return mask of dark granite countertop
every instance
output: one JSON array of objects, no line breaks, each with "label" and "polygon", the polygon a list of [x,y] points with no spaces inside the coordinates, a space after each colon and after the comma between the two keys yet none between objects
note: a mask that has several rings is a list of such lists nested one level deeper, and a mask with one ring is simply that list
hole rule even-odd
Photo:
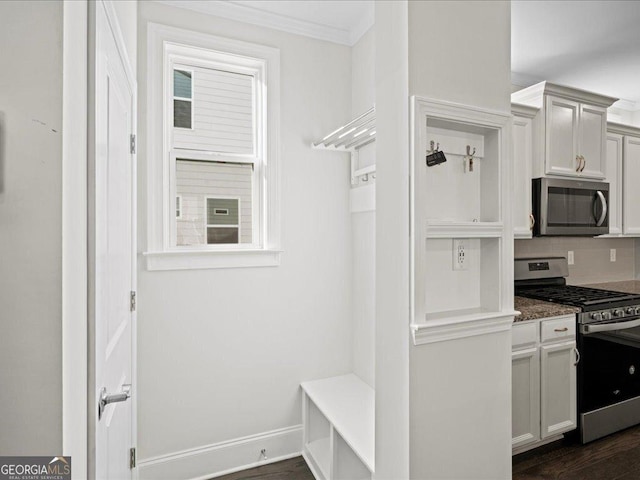
[{"label": "dark granite countertop", "polygon": [[518,296],[514,296],[514,309],[521,312],[521,314],[515,317],[514,322],[519,322],[552,317],[577,313],[581,310],[576,307],[553,303]]}]

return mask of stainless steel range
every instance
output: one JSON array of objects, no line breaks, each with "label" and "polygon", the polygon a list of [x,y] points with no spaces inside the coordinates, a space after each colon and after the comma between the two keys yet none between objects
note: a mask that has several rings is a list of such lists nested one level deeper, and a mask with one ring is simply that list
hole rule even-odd
[{"label": "stainless steel range", "polygon": [[565,257],[515,259],[515,293],[520,296],[577,307],[583,310],[576,315],[577,346],[581,358],[577,370],[577,393],[580,441],[585,443],[640,423],[640,295],[621,292],[567,285],[568,267]]}]

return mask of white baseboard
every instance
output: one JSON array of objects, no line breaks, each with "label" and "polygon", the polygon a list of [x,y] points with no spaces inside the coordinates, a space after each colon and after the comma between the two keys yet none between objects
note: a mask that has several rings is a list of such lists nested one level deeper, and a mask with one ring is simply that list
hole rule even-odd
[{"label": "white baseboard", "polygon": [[[294,426],[183,451],[147,459],[143,459],[138,462],[138,468],[139,480],[203,480],[286,459],[301,455],[303,438],[303,425]],[[261,459],[261,449],[266,449],[267,460]]]}]

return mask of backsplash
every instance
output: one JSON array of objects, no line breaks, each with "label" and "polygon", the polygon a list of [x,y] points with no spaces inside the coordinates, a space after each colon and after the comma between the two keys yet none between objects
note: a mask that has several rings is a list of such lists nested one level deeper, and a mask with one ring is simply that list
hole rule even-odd
[{"label": "backsplash", "polygon": [[[574,251],[575,265],[569,265],[569,276],[566,283],[576,285],[634,279],[635,251],[634,239],[628,238],[601,238],[579,237],[541,237],[528,240],[516,240],[514,248],[515,257],[543,256],[567,256],[568,251]],[[610,249],[616,249],[616,262],[610,262]]]}]

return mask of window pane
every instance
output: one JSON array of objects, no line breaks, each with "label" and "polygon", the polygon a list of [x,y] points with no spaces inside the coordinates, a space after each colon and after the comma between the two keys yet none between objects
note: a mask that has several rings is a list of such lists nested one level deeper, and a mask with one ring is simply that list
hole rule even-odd
[{"label": "window pane", "polygon": [[239,225],[239,212],[238,199],[207,198],[207,225]]},{"label": "window pane", "polygon": [[[216,233],[219,229],[234,230],[238,238],[231,243],[249,244],[253,242],[253,165],[243,164],[177,159],[175,176],[176,180],[176,195],[181,197],[181,217],[176,220],[176,246],[203,245],[210,243],[220,243],[217,239],[221,234],[226,243],[231,232]],[[209,227],[222,226],[209,233]]]},{"label": "window pane", "polygon": [[192,98],[192,85],[191,72],[184,71],[178,70],[174,70],[174,97]]},{"label": "window pane", "polygon": [[192,101],[174,100],[174,127],[185,128],[191,129],[191,118]]},{"label": "window pane", "polygon": [[238,228],[214,227],[207,227],[207,244],[238,244]]}]

